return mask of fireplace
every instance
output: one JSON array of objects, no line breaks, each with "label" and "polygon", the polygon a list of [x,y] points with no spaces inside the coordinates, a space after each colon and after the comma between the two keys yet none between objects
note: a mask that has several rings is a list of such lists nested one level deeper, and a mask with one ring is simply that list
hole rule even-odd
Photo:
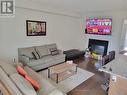
[{"label": "fireplace", "polygon": [[103,56],[107,54],[108,46],[108,41],[102,40],[93,39],[89,39],[88,49],[89,47],[90,51],[95,52],[98,54]]}]

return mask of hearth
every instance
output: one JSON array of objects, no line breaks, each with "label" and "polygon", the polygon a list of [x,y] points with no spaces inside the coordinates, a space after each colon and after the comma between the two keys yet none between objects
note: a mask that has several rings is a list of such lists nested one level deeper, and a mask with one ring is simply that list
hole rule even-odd
[{"label": "hearth", "polygon": [[89,39],[89,42],[88,47],[90,50],[91,51],[103,56],[107,54],[108,46],[108,41],[102,40],[93,39]]}]

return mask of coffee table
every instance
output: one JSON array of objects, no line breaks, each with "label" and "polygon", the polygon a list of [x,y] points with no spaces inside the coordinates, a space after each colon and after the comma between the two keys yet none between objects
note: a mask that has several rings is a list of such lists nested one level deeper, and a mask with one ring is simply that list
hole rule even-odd
[{"label": "coffee table", "polygon": [[67,62],[64,63],[50,67],[48,69],[48,78],[50,78],[56,81],[56,83],[57,83],[62,80],[63,80],[75,74],[76,74],[77,70],[77,64],[71,63],[65,63]]}]

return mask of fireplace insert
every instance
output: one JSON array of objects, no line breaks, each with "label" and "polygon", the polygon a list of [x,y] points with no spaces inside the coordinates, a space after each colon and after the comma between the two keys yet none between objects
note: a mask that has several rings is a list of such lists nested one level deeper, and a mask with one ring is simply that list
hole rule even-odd
[{"label": "fireplace insert", "polygon": [[102,40],[93,39],[89,39],[89,42],[88,47],[90,50],[91,51],[103,56],[106,55],[107,55],[108,45],[108,41]]}]

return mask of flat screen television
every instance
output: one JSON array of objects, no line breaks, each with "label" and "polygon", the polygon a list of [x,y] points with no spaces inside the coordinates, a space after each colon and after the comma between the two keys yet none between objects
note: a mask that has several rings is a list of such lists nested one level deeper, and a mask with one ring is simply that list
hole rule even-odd
[{"label": "flat screen television", "polygon": [[96,19],[86,19],[86,26],[85,33],[87,34],[91,34],[104,35],[111,35],[112,31],[111,33],[112,27],[112,19],[110,18],[100,18],[102,19],[98,18],[94,18]]}]

